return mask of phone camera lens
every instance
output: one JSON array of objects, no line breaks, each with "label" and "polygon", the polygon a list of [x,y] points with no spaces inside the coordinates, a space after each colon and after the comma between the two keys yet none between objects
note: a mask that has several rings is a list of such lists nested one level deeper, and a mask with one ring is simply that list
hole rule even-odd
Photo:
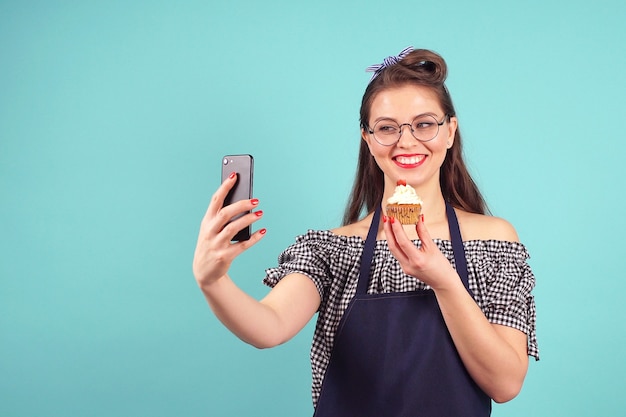
[{"label": "phone camera lens", "polygon": [[227,160],[229,159],[225,158],[223,160],[223,165],[227,165],[229,161]]}]

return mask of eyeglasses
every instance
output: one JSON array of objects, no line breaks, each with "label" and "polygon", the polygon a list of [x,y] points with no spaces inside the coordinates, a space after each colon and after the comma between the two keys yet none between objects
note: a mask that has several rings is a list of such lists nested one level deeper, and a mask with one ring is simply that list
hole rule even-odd
[{"label": "eyeglasses", "polygon": [[391,146],[395,144],[400,140],[402,133],[402,127],[406,125],[410,128],[412,136],[420,142],[427,142],[433,139],[438,135],[439,129],[445,122],[449,115],[445,114],[443,119],[440,123],[433,115],[419,115],[410,123],[398,124],[394,119],[380,119],[374,124],[373,129],[367,128],[368,133],[372,134],[377,142],[384,146]]}]

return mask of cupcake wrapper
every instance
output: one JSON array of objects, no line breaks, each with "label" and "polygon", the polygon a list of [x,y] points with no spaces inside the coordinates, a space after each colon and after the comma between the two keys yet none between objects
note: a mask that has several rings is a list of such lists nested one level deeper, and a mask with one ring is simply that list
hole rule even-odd
[{"label": "cupcake wrapper", "polygon": [[402,224],[417,224],[421,213],[421,205],[417,204],[391,204],[386,206],[386,210],[387,216],[392,217],[398,220]]}]

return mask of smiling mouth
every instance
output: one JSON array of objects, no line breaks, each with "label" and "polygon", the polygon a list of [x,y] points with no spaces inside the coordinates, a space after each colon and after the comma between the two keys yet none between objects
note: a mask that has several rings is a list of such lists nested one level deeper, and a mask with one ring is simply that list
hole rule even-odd
[{"label": "smiling mouth", "polygon": [[400,155],[393,158],[398,164],[403,165],[416,165],[420,163],[424,160],[426,156],[424,155],[402,156]]}]

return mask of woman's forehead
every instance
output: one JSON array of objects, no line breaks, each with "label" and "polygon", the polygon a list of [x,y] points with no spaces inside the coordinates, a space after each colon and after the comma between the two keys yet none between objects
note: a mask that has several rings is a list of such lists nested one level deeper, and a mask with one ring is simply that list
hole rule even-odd
[{"label": "woman's forehead", "polygon": [[405,85],[405,86],[389,88],[380,91],[373,99],[370,111],[371,117],[392,117],[413,116],[425,113],[441,113],[441,106],[438,97],[432,89],[424,86],[412,85]]}]

